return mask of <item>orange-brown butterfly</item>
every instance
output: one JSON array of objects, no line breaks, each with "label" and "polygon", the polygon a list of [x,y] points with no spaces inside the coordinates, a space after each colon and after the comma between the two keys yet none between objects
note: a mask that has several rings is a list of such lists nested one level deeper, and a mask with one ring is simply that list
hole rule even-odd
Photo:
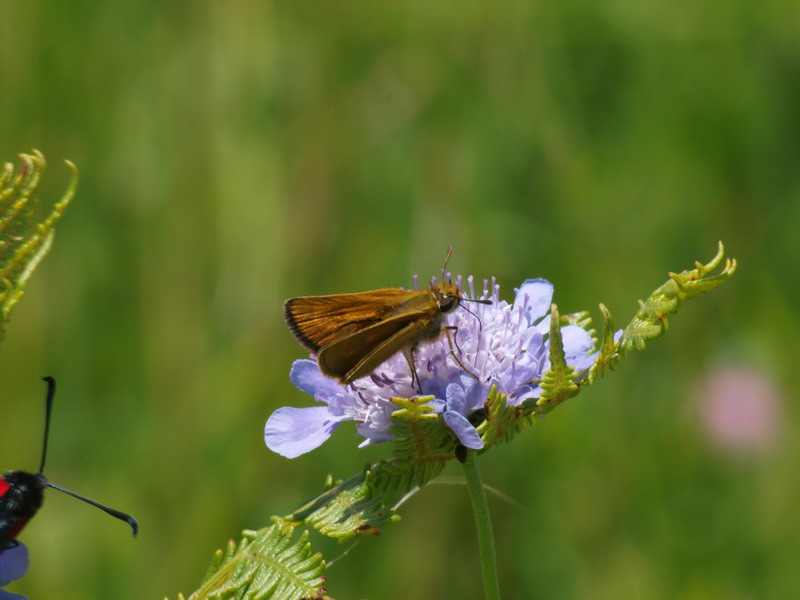
[{"label": "orange-brown butterfly", "polygon": [[[284,305],[284,316],[290,330],[299,343],[316,354],[320,372],[346,385],[373,372],[375,368],[398,352],[404,351],[412,372],[412,385],[419,385],[413,360],[413,349],[419,342],[437,337],[442,330],[443,315],[457,308],[463,299],[457,285],[443,279],[441,283],[431,283],[430,289],[414,290],[391,288],[356,293],[289,298]],[[443,274],[451,253],[448,248]],[[483,303],[492,303],[487,300],[479,300]]]}]

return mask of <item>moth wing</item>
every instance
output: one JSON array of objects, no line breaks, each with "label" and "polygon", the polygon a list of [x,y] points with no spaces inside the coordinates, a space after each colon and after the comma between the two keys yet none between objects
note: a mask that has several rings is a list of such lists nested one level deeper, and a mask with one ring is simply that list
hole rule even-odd
[{"label": "moth wing", "polygon": [[284,303],[284,317],[291,332],[300,344],[313,352],[318,352],[321,348],[339,341],[359,331],[366,329],[394,316],[410,299],[419,297],[419,291],[411,291],[398,288],[389,288],[367,292],[322,296],[307,296],[291,298]]},{"label": "moth wing", "polygon": [[324,374],[334,378],[344,384],[348,384],[357,379],[369,374],[382,363],[398,352],[416,343],[426,332],[433,321],[430,314],[426,312],[416,312],[386,319],[323,348],[318,355],[319,368]]}]

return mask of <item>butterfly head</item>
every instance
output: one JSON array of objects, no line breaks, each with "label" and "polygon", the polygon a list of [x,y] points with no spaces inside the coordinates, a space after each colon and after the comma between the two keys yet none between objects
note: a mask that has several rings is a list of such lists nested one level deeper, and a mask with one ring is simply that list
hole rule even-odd
[{"label": "butterfly head", "polygon": [[461,299],[461,293],[457,286],[450,281],[444,281],[440,284],[436,284],[432,285],[432,290],[440,313],[446,313],[451,311],[459,306]]}]

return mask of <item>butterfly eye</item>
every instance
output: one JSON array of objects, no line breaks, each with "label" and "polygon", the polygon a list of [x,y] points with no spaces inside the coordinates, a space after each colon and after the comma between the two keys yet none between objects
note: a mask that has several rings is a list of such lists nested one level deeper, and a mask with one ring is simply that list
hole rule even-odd
[{"label": "butterfly eye", "polygon": [[440,312],[445,313],[455,308],[458,303],[457,297],[451,296],[443,296],[439,304],[439,308]]}]

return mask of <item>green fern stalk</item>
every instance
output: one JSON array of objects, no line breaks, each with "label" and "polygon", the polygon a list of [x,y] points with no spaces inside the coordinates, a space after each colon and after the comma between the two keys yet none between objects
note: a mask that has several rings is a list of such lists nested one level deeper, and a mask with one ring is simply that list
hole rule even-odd
[{"label": "green fern stalk", "polygon": [[12,163],[5,163],[0,174],[0,340],[4,338],[10,314],[23,295],[25,287],[31,275],[51,247],[55,232],[54,227],[73,198],[78,184],[78,173],[74,164],[66,161],[72,172],[72,179],[65,193],[41,224],[34,221],[35,193],[46,164],[44,157],[39,151],[33,150],[32,154],[19,154],[22,165],[15,175]]}]

